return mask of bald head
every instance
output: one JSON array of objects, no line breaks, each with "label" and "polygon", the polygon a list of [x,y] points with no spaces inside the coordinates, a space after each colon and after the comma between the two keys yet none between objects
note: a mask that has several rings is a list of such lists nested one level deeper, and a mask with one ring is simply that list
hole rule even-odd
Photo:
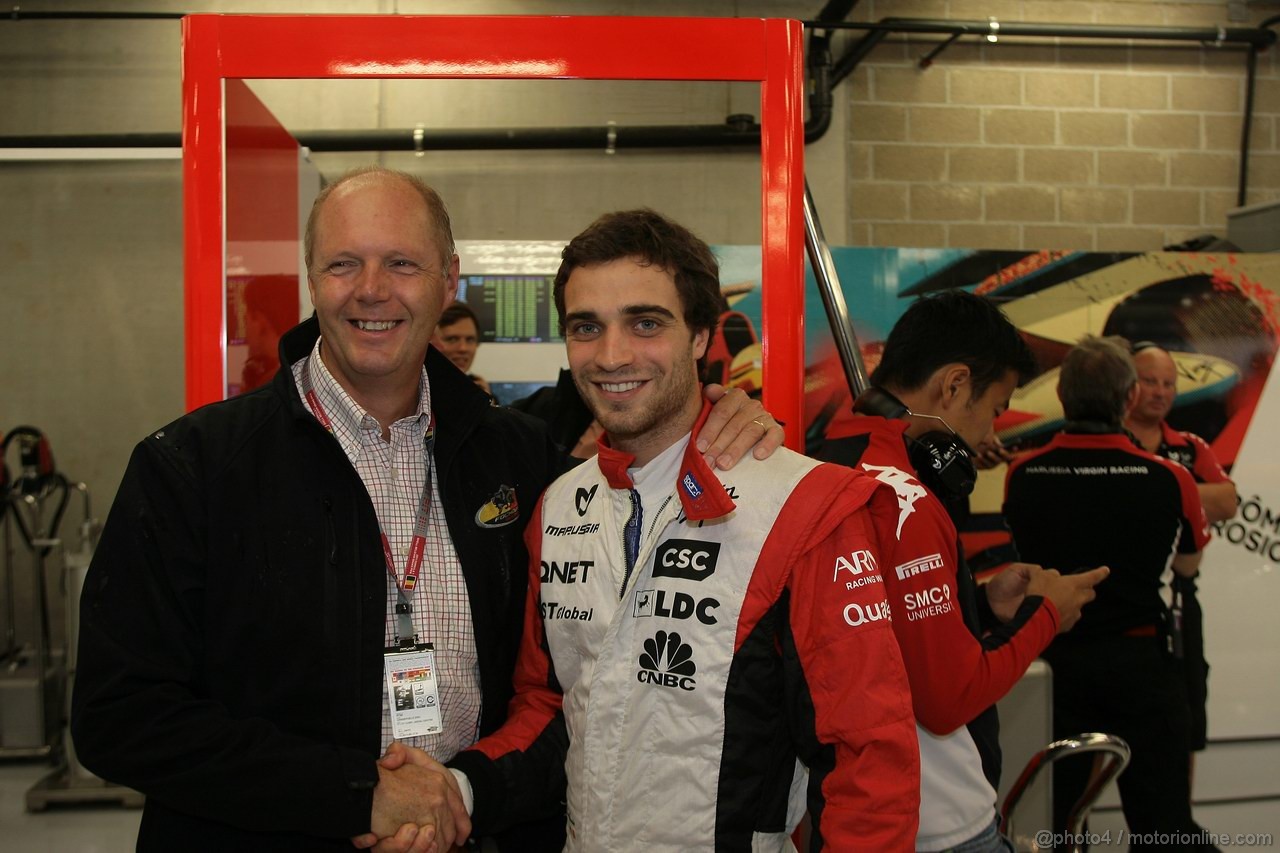
[{"label": "bald head", "polygon": [[1166,350],[1153,346],[1144,348],[1134,355],[1135,365],[1141,370],[1145,365],[1153,370],[1157,369],[1176,374],[1176,366],[1171,356]]},{"label": "bald head", "polygon": [[1165,419],[1172,408],[1177,394],[1176,384],[1177,376],[1176,364],[1168,352],[1158,347],[1146,347],[1133,356],[1138,376],[1139,396],[1128,418],[1141,426],[1155,426]]},{"label": "bald head", "polygon": [[399,182],[405,184],[420,196],[425,207],[432,232],[431,237],[441,253],[441,268],[448,268],[455,250],[450,218],[442,198],[435,190],[419,178],[411,174],[374,165],[370,165],[349,171],[333,183],[325,187],[314,200],[306,225],[304,240],[304,257],[308,271],[312,268],[321,210],[332,196],[380,182]]}]

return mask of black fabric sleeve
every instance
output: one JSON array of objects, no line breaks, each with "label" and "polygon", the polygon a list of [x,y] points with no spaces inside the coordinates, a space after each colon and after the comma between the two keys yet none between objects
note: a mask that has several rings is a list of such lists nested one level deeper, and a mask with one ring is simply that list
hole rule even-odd
[{"label": "black fabric sleeve", "polygon": [[1008,642],[1036,613],[1043,604],[1043,596],[1026,596],[1012,618],[1007,622],[1001,623],[994,615],[986,599],[985,584],[978,596],[980,615],[984,608],[989,617],[992,626],[986,628],[984,623],[985,632],[981,639],[983,648],[989,650],[998,648]]},{"label": "black fabric sleeve", "polygon": [[[79,756],[87,767],[109,780],[134,788],[173,810],[255,832],[281,831],[334,838],[347,838],[369,830],[373,788],[379,779],[374,755],[286,732],[265,718],[233,715],[202,689],[205,661],[205,620],[219,617],[204,611],[206,574],[236,566],[207,566],[206,500],[195,475],[152,436],[135,449],[88,573],[82,597],[78,668],[72,708],[72,728]],[[288,666],[287,650],[262,649],[263,655],[281,655],[280,666]],[[298,714],[319,713],[299,697]]]}]

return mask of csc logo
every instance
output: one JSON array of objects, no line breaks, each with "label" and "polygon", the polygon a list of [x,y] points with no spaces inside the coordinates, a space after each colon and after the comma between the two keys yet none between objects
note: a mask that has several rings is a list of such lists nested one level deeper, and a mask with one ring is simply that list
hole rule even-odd
[{"label": "csc logo", "polygon": [[687,580],[702,581],[715,572],[721,543],[678,539],[664,541],[658,548],[655,556],[653,577],[668,577]]}]

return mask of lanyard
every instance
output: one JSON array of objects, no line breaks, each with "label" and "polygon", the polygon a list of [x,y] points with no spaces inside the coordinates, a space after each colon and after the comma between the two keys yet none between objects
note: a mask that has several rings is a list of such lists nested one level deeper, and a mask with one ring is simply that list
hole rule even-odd
[{"label": "lanyard", "polygon": [[[411,617],[413,610],[408,594],[415,589],[422,566],[432,493],[431,482],[434,439],[434,420],[430,417],[424,437],[427,465],[423,489],[413,528],[413,533],[403,580],[399,578],[388,537],[379,524],[380,535],[387,571],[397,591],[397,632],[400,645],[413,644],[415,635]],[[332,423],[324,409],[314,388],[310,373],[311,363],[308,355],[308,362],[301,371],[301,384],[305,399],[314,416],[330,434],[334,433]]]}]

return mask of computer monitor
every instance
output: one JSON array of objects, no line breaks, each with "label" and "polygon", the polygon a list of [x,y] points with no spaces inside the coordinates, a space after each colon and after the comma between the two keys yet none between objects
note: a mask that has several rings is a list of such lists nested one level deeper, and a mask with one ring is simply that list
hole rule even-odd
[{"label": "computer monitor", "polygon": [[554,275],[530,274],[462,274],[459,280],[458,299],[465,302],[476,313],[479,323],[480,343],[548,343],[562,340],[557,333],[552,292]]}]

